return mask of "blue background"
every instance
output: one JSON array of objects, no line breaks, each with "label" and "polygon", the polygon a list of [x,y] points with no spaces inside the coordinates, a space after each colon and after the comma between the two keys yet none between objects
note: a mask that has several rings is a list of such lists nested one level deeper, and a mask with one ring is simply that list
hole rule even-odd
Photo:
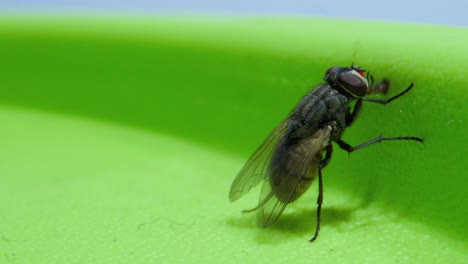
[{"label": "blue background", "polygon": [[411,22],[468,26],[468,1],[464,0],[428,1],[417,0],[413,1],[394,0],[390,1],[366,0],[337,0],[315,1],[294,0],[290,1],[258,0],[251,1],[247,0],[227,1],[205,0],[197,1],[179,0],[165,1],[133,0],[129,1],[117,0],[34,0],[0,0],[0,12],[7,13],[14,11],[41,12],[86,12],[149,13],[186,13],[190,14],[197,13],[208,14],[212,13],[219,14],[250,15],[291,15],[314,16],[368,19],[374,19],[405,22]]}]

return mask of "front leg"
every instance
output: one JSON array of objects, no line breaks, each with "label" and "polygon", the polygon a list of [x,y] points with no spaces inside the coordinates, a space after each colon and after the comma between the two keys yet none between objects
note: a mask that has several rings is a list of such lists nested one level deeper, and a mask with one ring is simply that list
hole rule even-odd
[{"label": "front leg", "polygon": [[[363,101],[367,101],[385,105],[402,96],[408,92],[413,88],[414,84],[415,83],[411,83],[409,87],[400,93],[388,99],[369,98],[365,98],[361,97],[357,99],[357,101],[352,112],[348,117],[346,121],[347,127],[351,126],[356,119],[360,112],[361,106],[362,108],[362,103]],[[379,83],[374,86],[372,86],[373,93],[383,93],[385,94],[388,90],[389,85],[389,81],[385,78],[383,81]],[[372,80],[373,83],[373,77],[371,80]]]},{"label": "front leg", "polygon": [[413,88],[414,84],[413,81],[409,86],[408,88],[396,95],[388,99],[369,98],[362,98],[363,101],[367,101],[376,103],[385,105],[402,96],[408,92]]}]

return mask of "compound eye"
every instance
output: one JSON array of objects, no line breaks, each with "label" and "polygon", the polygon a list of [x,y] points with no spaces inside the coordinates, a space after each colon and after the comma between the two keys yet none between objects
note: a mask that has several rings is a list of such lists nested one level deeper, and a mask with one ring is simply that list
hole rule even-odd
[{"label": "compound eye", "polygon": [[340,79],[339,82],[341,86],[342,87],[348,91],[348,92],[357,97],[361,97],[367,94],[368,90],[368,83],[366,79],[362,76],[361,77],[361,73],[354,70],[350,71],[348,71],[340,75]]}]

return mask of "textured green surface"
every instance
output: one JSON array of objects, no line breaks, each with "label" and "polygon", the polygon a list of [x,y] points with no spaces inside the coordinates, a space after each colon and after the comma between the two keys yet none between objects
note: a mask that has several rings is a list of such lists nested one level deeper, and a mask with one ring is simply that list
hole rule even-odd
[{"label": "textured green surface", "polygon": [[[0,208],[0,262],[37,263],[133,262],[182,263],[236,262],[345,263],[463,263],[468,258],[467,245],[467,113],[468,30],[464,28],[287,18],[211,19],[167,18],[149,19],[113,18],[23,18],[5,17],[0,19]],[[297,202],[290,206],[276,224],[266,229],[257,229],[254,214],[242,215],[239,210],[253,207],[257,201],[258,189],[231,206],[226,198],[229,186],[242,164],[274,126],[280,122],[308,89],[320,81],[325,70],[332,65],[348,65],[352,62],[359,64],[373,72],[376,78],[389,77],[393,82],[391,94],[403,89],[413,80],[416,84],[414,91],[387,106],[365,105],[359,120],[344,136],[347,141],[355,145],[378,135],[416,135],[426,139],[425,145],[389,141],[349,155],[337,149],[330,165],[325,171],[325,200],[321,235],[315,244],[307,243],[314,230],[316,186]]]}]

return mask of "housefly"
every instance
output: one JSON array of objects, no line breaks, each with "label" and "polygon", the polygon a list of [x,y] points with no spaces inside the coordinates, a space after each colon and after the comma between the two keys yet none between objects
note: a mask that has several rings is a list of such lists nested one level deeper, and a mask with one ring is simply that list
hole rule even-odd
[{"label": "housefly", "polygon": [[[371,94],[387,94],[390,84],[388,78],[375,84],[372,76],[361,67],[353,65],[349,67],[331,67],[325,72],[324,83],[318,85],[305,96],[301,100],[289,116],[275,128],[250,158],[238,174],[231,186],[229,196],[230,201],[234,202],[260,183],[263,183],[257,207],[243,212],[257,211],[257,225],[261,227],[268,227],[277,220],[288,204],[298,199],[310,186],[318,175],[317,221],[314,236],[310,239],[311,243],[318,237],[321,219],[321,208],[323,200],[323,188],[322,171],[330,162],[332,155],[332,142],[336,143],[342,149],[349,153],[378,142],[394,140],[407,140],[423,142],[421,138],[409,136],[387,137],[377,137],[356,146],[352,146],[340,138],[347,127],[351,126],[356,119],[364,101],[385,105],[404,95],[413,88],[414,83],[410,84],[408,88],[396,95],[387,99],[369,98],[364,96]],[[352,111],[350,105],[351,101],[356,101]]]}]

